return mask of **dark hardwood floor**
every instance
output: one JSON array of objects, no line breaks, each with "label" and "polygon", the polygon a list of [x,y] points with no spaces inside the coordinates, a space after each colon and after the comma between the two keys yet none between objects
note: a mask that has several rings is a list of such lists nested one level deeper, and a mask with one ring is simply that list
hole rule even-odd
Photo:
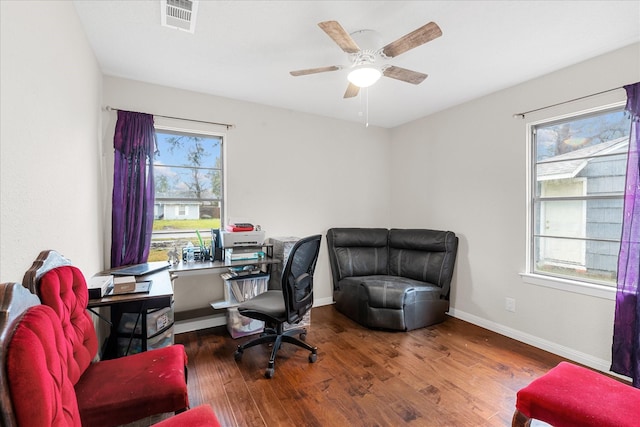
[{"label": "dark hardwood floor", "polygon": [[307,341],[319,349],[317,363],[309,364],[307,351],[284,343],[279,353],[273,379],[265,379],[264,374],[271,348],[259,346],[246,350],[241,361],[235,362],[233,355],[236,345],[252,337],[232,339],[223,327],[175,335],[175,342],[185,344],[189,359],[189,394],[192,407],[202,404],[211,404],[223,426],[509,426],[514,409],[516,391],[560,362],[562,358],[451,317],[441,324],[408,332],[369,331],[336,311],[333,306],[313,308]]}]

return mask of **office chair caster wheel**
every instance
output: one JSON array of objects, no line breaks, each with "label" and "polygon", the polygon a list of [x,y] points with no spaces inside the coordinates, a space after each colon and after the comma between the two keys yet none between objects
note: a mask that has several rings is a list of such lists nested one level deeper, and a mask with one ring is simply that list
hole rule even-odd
[{"label": "office chair caster wheel", "polygon": [[315,363],[317,359],[317,354],[315,353],[311,353],[308,358],[309,362],[311,363]]},{"label": "office chair caster wheel", "polygon": [[240,350],[236,350],[234,354],[234,358],[236,362],[237,361],[241,360],[243,353],[244,352]]},{"label": "office chair caster wheel", "polygon": [[275,370],[274,368],[267,368],[265,372],[265,377],[269,379],[271,379],[273,377]]}]

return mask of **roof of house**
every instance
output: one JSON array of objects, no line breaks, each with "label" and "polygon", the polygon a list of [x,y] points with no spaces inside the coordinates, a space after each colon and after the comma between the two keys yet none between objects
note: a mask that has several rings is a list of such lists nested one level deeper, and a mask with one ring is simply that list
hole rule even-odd
[{"label": "roof of house", "polygon": [[587,166],[589,162],[599,155],[604,155],[613,153],[626,147],[629,141],[628,137],[623,137],[612,140],[548,158],[541,161],[537,164],[536,175],[538,181],[572,178],[578,175],[579,172]]}]

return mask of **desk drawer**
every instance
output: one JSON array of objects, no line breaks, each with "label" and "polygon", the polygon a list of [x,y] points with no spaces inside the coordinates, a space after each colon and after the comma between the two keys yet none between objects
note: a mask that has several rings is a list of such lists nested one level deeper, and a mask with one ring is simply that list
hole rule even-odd
[{"label": "desk drawer", "polygon": [[[155,335],[156,333],[173,324],[174,320],[174,314],[173,307],[166,307],[156,310],[147,312],[147,337]],[[138,313],[123,313],[119,326],[118,331],[121,334],[131,334],[135,324],[135,334],[141,334],[141,319],[138,319]],[[136,326],[136,319],[138,323]]]}]

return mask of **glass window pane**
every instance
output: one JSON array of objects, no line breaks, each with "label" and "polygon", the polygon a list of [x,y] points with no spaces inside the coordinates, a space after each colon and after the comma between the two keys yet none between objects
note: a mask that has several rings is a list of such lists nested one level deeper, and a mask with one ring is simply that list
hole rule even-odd
[{"label": "glass window pane", "polygon": [[532,270],[537,273],[615,286],[617,262],[622,225],[622,215],[630,121],[621,108],[534,126],[534,157],[536,162],[533,168],[534,193],[532,203],[533,218],[532,243]]},{"label": "glass window pane", "polygon": [[[614,111],[594,114],[581,118],[571,119],[551,124],[536,127],[536,161],[540,162],[546,159],[570,153],[587,148],[610,143],[621,138],[628,138],[630,129],[629,119],[621,109]],[[594,155],[592,152],[589,156]]]},{"label": "glass window pane", "polygon": [[167,260],[169,251],[174,250],[181,256],[182,250],[190,241],[194,246],[200,246],[197,229],[204,246],[211,246],[211,229],[220,229],[223,196],[221,144],[223,138],[218,136],[161,131],[156,131],[158,151],[154,157],[155,200],[153,233],[149,261]]},{"label": "glass window pane", "polygon": [[169,198],[172,199],[217,199],[221,198],[221,180],[219,178],[221,171],[208,169],[170,166],[159,164],[154,164],[154,176],[156,192],[156,199],[160,200]]},{"label": "glass window pane", "polygon": [[534,242],[535,260],[534,272],[540,274],[597,283],[606,285],[615,286],[619,245],[618,241],[612,242],[600,241],[578,240],[544,237],[535,237]]},{"label": "glass window pane", "polygon": [[221,144],[222,138],[217,136],[173,133],[162,131],[156,132],[158,153],[155,158],[156,160],[161,159],[162,163],[175,166],[215,168],[220,166],[220,162]]}]

